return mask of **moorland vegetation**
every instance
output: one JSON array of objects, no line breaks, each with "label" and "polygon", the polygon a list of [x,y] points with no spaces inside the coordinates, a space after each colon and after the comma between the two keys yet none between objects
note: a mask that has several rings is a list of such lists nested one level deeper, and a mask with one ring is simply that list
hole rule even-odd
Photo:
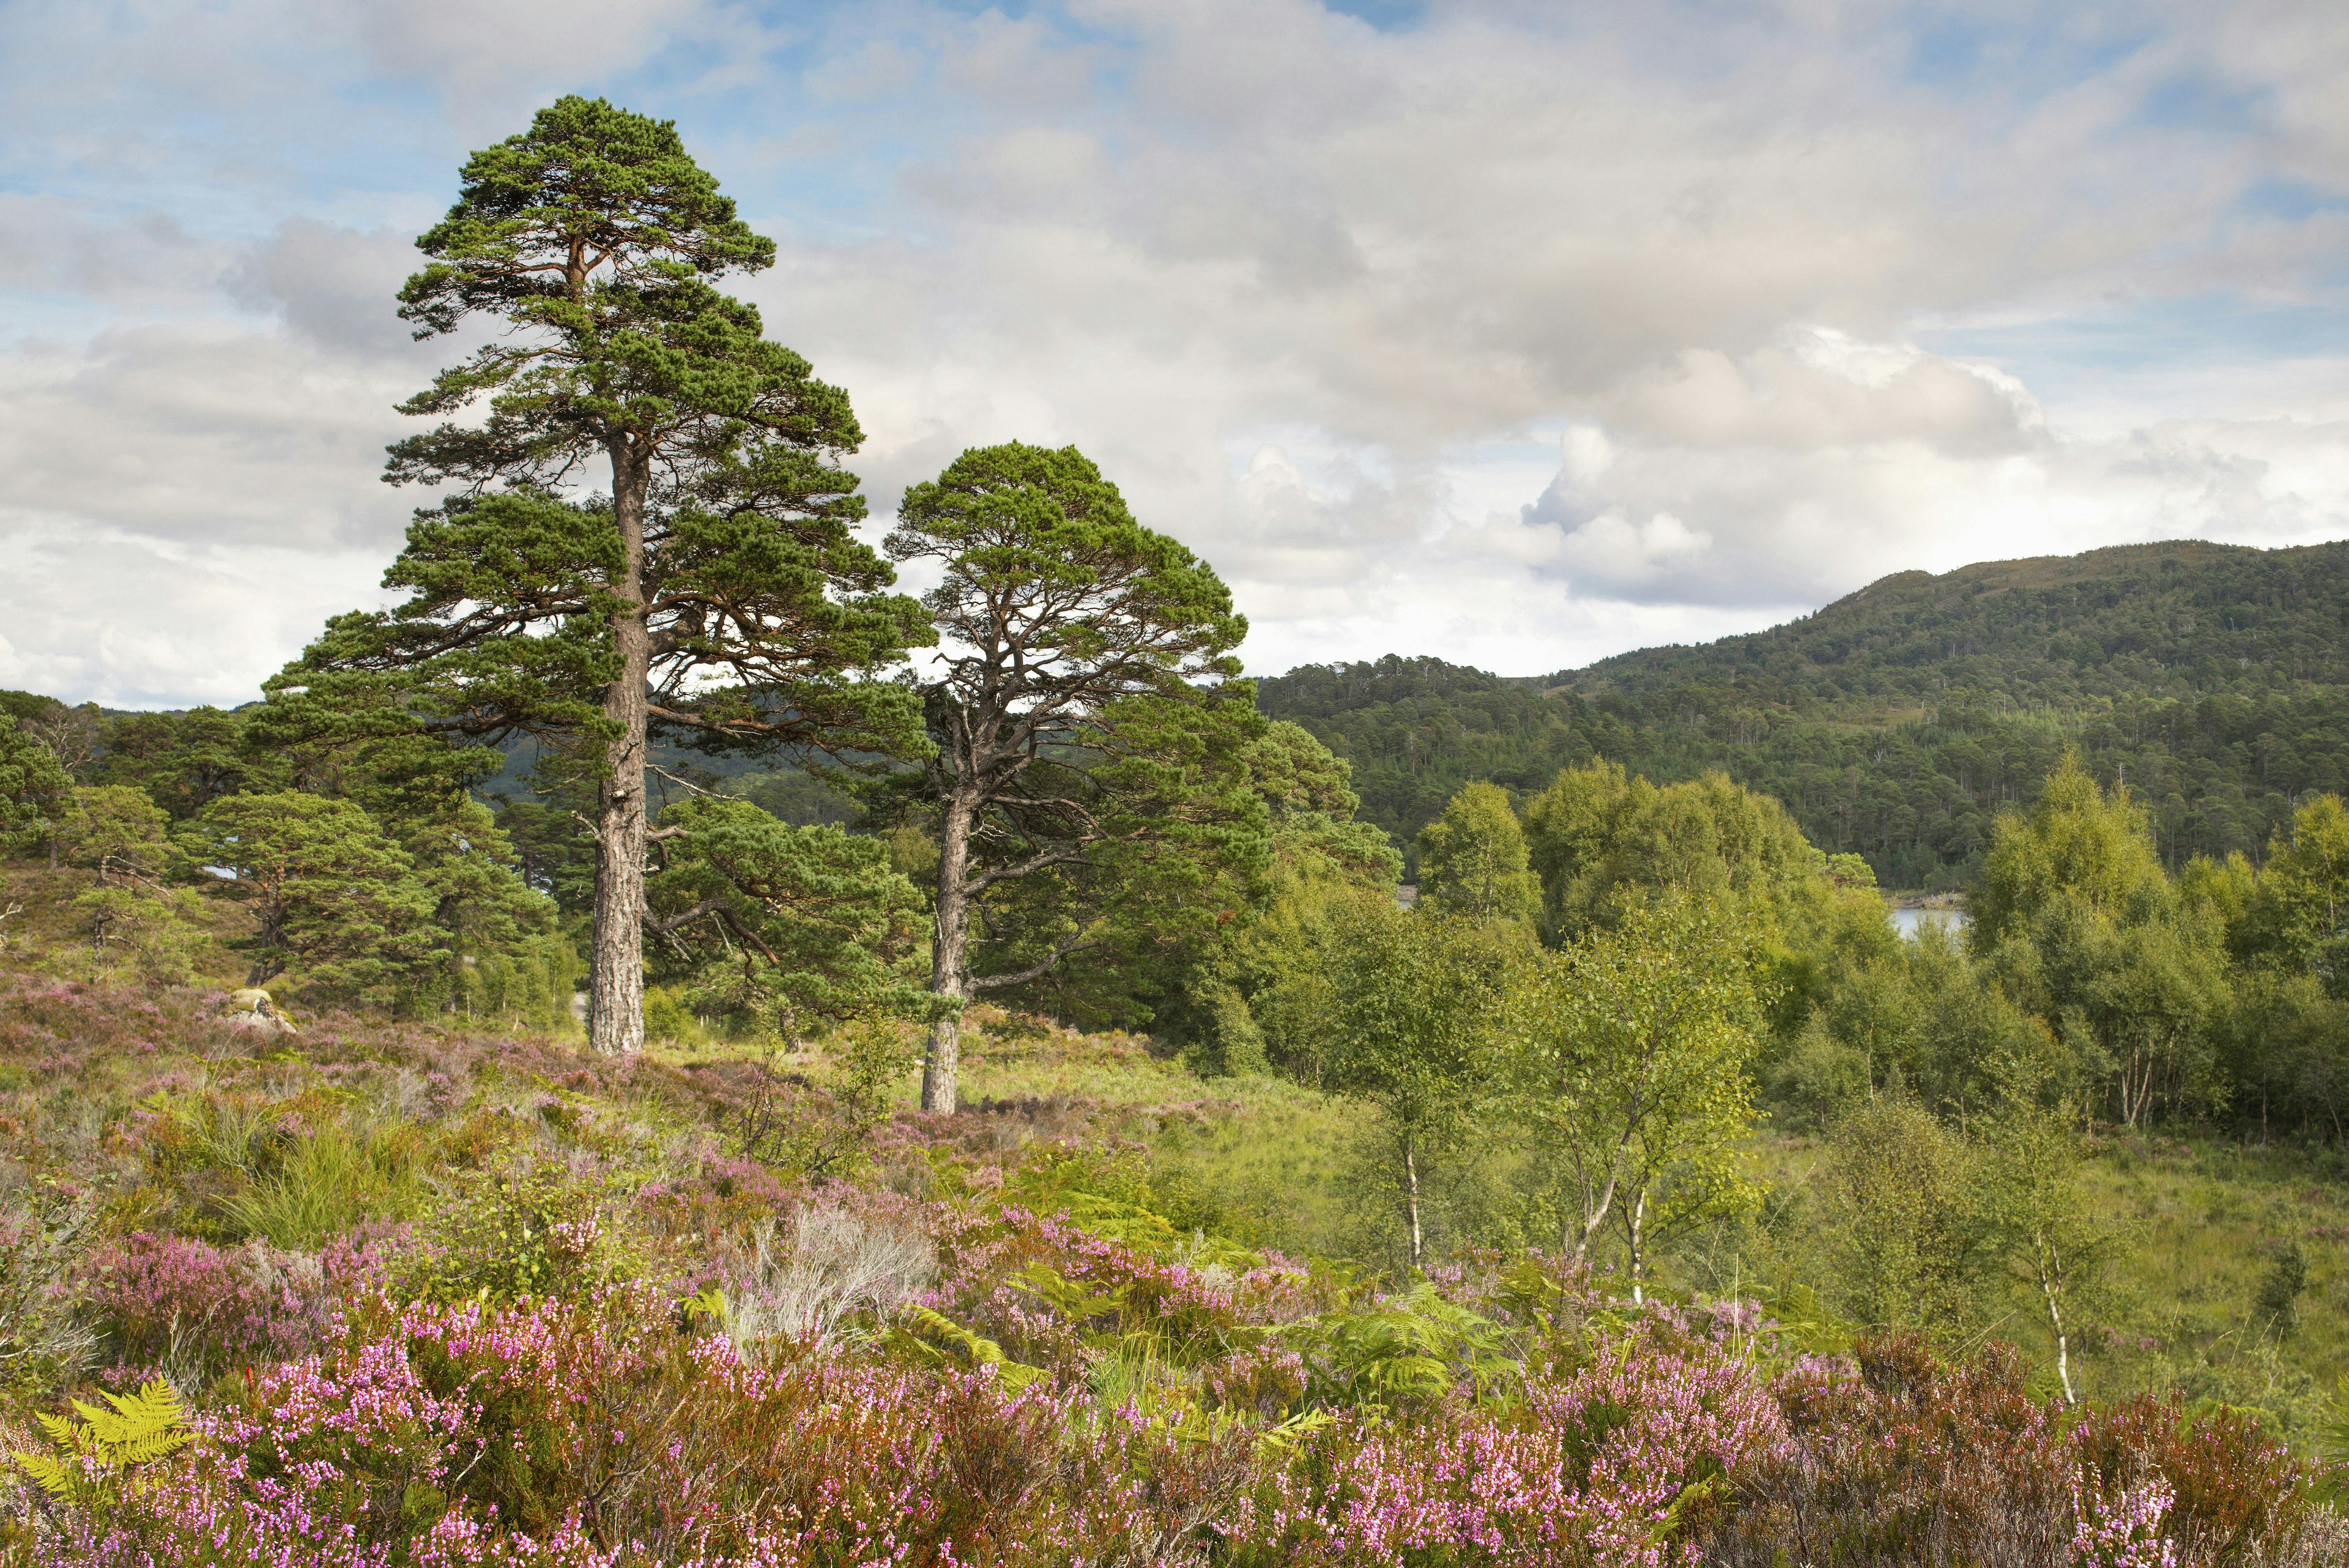
[{"label": "moorland vegetation", "polygon": [[[1237,674],[1244,627],[1210,566],[1143,524],[1082,454],[1013,444],[968,452],[908,496],[880,550],[860,542],[851,406],[711,281],[772,259],[666,124],[570,99],[473,161],[402,306],[428,336],[485,315],[510,327],[409,406],[450,422],[394,449],[389,478],[446,483],[388,574],[403,605],[339,618],[248,708],[115,716],[25,692],[0,696],[0,1426],[9,1467],[0,1551],[23,1563],[682,1564],[2313,1564],[2342,1562],[2343,1101],[2349,1096],[2349,812],[2310,790],[2248,854],[2182,855],[2143,794],[2064,749],[1982,826],[1965,927],[1896,933],[1871,860],[1724,772],[1647,774],[1603,747],[1460,779],[1408,837],[1417,900],[1397,898],[1405,858],[1342,755]],[[924,560],[938,587],[895,594],[894,562]],[[589,457],[610,465],[609,494],[570,483]]]}]

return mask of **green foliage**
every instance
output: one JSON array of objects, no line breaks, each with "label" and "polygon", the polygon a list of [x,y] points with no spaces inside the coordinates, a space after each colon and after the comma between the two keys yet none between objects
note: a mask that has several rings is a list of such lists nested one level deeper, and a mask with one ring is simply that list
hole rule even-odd
[{"label": "green foliage", "polygon": [[259,986],[294,965],[326,995],[388,997],[438,956],[432,891],[416,873],[411,857],[388,840],[365,812],[352,803],[297,793],[228,796],[205,808],[196,843],[205,862],[233,873],[215,888],[218,895],[246,905],[259,923],[247,984]]},{"label": "green foliage", "polygon": [[1523,1375],[1516,1346],[1501,1326],[1444,1296],[1425,1280],[1403,1292],[1366,1305],[1335,1309],[1284,1324],[1279,1338],[1304,1358],[1308,1372],[1307,1398],[1322,1408],[1362,1407],[1381,1413],[1433,1404],[1464,1383],[1475,1398],[1486,1399],[1518,1386]]},{"label": "green foliage", "polygon": [[1563,769],[1591,759],[1591,739],[1577,728],[1579,703],[1553,701],[1537,683],[1514,680],[1428,658],[1404,659],[1391,655],[1374,661],[1300,668],[1258,682],[1259,703],[1270,717],[1296,722],[1350,764],[1366,820],[1385,831],[1398,846],[1409,845],[1465,782],[1483,778],[1524,794],[1540,790]]},{"label": "green foliage", "polygon": [[1320,1065],[1326,1086],[1376,1107],[1386,1154],[1383,1176],[1404,1229],[1405,1255],[1415,1268],[1426,1256],[1425,1189],[1431,1165],[1454,1154],[1471,1135],[1492,1092],[1495,1061],[1493,1015],[1513,968],[1525,961],[1531,941],[1515,927],[1414,913],[1386,900],[1367,898],[1341,907],[1328,948],[1327,1054]]},{"label": "green foliage", "polygon": [[744,774],[724,779],[718,786],[719,793],[745,799],[781,821],[795,826],[849,824],[861,814],[857,801],[794,767],[778,771]]},{"label": "green foliage", "polygon": [[672,122],[656,121],[573,95],[539,112],[530,130],[471,156],[462,169],[463,193],[446,216],[417,242],[433,261],[401,290],[402,318],[419,322],[423,334],[450,332],[470,314],[517,315],[565,293],[566,266],[584,273],[606,261],[624,280],[664,276],[676,263],[701,274],[759,270],[771,264],[775,247],[735,218],[735,205],[685,151]]},{"label": "green foliage", "polygon": [[1568,770],[1526,809],[1530,857],[1543,887],[1543,930],[1551,940],[1564,940],[1611,916],[1618,889],[1678,888],[1709,898],[1733,893],[1764,908],[1782,900],[1789,884],[1824,871],[1825,864],[1782,806],[1713,773],[1690,784],[1654,785],[1613,763],[1597,763]]},{"label": "green foliage", "polygon": [[2068,753],[2031,811],[2001,817],[1972,906],[1975,950],[1990,956],[2011,994],[2053,1024],[2071,1054],[2064,1086],[2092,1085],[2108,1094],[2120,1121],[2137,1126],[2159,1099],[2179,1108],[2207,1106],[2218,1092],[2215,1070],[2220,1023],[2230,1004],[2222,912],[2207,902],[2183,901],[2156,857],[2147,823],[2124,788],[2105,793]]},{"label": "green foliage", "polygon": [[91,870],[94,884],[74,898],[74,909],[85,922],[97,970],[109,973],[117,958],[128,954],[142,979],[160,983],[183,983],[191,976],[194,958],[206,940],[191,919],[196,912],[192,894],[170,883],[189,870],[186,854],[167,836],[168,815],[142,791],[122,784],[76,788],[52,836],[52,846],[66,863]]},{"label": "green foliage", "polygon": [[623,1177],[608,1170],[579,1170],[546,1151],[522,1147],[449,1184],[450,1189],[423,1218],[424,1246],[412,1255],[408,1286],[423,1299],[504,1301],[582,1295],[639,1276],[644,1262],[636,1237],[616,1233],[608,1224],[610,1202]]},{"label": "green foliage", "polygon": [[1651,896],[1619,895],[1612,919],[1560,953],[1540,952],[1525,964],[1507,991],[1502,1012],[1507,1111],[1535,1164],[1535,1214],[1568,1254],[1584,1259],[1604,1225],[1621,1231],[1636,1293],[1653,1248],[1689,1229],[1750,1212],[1757,1194],[1739,1155],[1754,1119],[1752,1072],[1762,1023],[1752,936],[1742,929],[1733,906],[1669,890]]},{"label": "green foliage", "polygon": [[140,712],[114,715],[103,722],[99,753],[89,771],[93,784],[137,787],[165,810],[174,824],[190,821],[215,800],[240,793],[266,794],[292,786],[288,760],[276,751],[249,745],[244,714],[202,705],[181,712]]},{"label": "green foliage", "polygon": [[1979,1310],[1986,1259],[1973,1210],[1974,1157],[1962,1137],[1909,1100],[1880,1100],[1857,1109],[1837,1128],[1821,1179],[1824,1220],[1842,1307],[1855,1322],[1872,1329],[1922,1330],[1948,1336],[1972,1324]]},{"label": "green foliage", "polygon": [[[668,123],[570,96],[537,114],[529,130],[468,159],[459,202],[418,244],[432,261],[402,288],[402,315],[429,337],[488,314],[509,328],[406,405],[413,414],[448,414],[487,397],[486,425],[446,425],[394,447],[389,479],[518,486],[420,517],[387,582],[416,596],[387,618],[346,618],[306,662],[324,670],[407,665],[427,711],[463,732],[600,733],[616,617],[626,601],[659,650],[652,661],[660,725],[714,749],[767,749],[793,741],[871,745],[905,739],[906,707],[896,692],[842,683],[838,674],[887,661],[919,633],[910,600],[877,595],[889,569],[849,532],[864,509],[838,459],[863,440],[843,392],[815,380],[803,358],[761,337],[759,313],[701,280],[771,265],[773,243],[751,234]],[[569,506],[545,489],[590,454],[616,462],[613,505]],[[543,623],[555,633],[545,639],[507,635]],[[656,462],[667,472],[657,499],[647,491]],[[725,671],[727,684],[690,679],[702,670]],[[646,522],[613,514],[650,505]]]},{"label": "green foliage", "polygon": [[1473,919],[1531,922],[1540,906],[1540,887],[1528,867],[1526,841],[1505,792],[1492,784],[1474,783],[1464,787],[1446,806],[1442,815],[1419,834],[1420,895],[1434,912]]},{"label": "green foliage", "polygon": [[139,1486],[129,1470],[175,1452],[193,1439],[179,1394],[169,1383],[159,1377],[128,1397],[99,1390],[105,1408],[74,1399],[70,1404],[78,1420],[43,1413],[37,1417],[43,1429],[61,1451],[49,1456],[17,1453],[13,1457],[42,1490],[59,1501],[102,1511]]},{"label": "green foliage", "polygon": [[2333,996],[2349,1002],[2349,811],[2339,796],[2327,793],[2302,803],[2293,815],[2288,835],[2281,829],[2259,878],[2256,906],[2246,921],[2256,928],[2250,937],[2257,949],[2282,966],[2315,975]]},{"label": "green foliage", "polygon": [[2252,1302],[2256,1320],[2270,1332],[2282,1336],[2297,1327],[2297,1304],[2307,1285],[2307,1262],[2296,1239],[2287,1239],[2276,1251],[2274,1261],[2261,1279]]},{"label": "green foliage", "polygon": [[2141,923],[2168,893],[2168,881],[2151,839],[2148,821],[2123,784],[2106,793],[2086,772],[2076,753],[2067,750],[2028,813],[2010,813],[1998,818],[1981,879],[1968,902],[1977,940],[1986,951],[2059,898],[2069,898],[2101,919]]},{"label": "green foliage", "polygon": [[0,712],[0,847],[38,837],[64,805],[72,784],[47,747],[24,732],[15,716]]},{"label": "green foliage", "polygon": [[2019,1278],[2037,1312],[2044,1315],[2057,1351],[2057,1371],[2066,1403],[2077,1402],[2070,1364],[2072,1344],[2093,1321],[2089,1314],[2110,1307],[2109,1278],[2122,1239],[2088,1211],[2078,1176],[2083,1156],[2072,1104],[2042,1108],[2024,1094],[2011,1098],[1977,1137],[1976,1207],[1986,1249]]},{"label": "green foliage", "polygon": [[896,1109],[895,1091],[913,1055],[902,1018],[866,1012],[833,1028],[823,1043],[829,1064],[818,1085],[778,1071],[771,1054],[750,1071],[748,1090],[716,1113],[715,1123],[732,1147],[765,1166],[805,1179],[850,1181],[867,1174],[876,1135]]},{"label": "green foliage", "polygon": [[1942,923],[1930,923],[1909,941],[1892,937],[1874,899],[1837,900],[1833,926],[1798,920],[1785,935],[1769,967],[1782,992],[1762,1074],[1773,1101],[1800,1125],[1827,1126],[1861,1101],[1909,1096],[1937,1115],[1962,1119],[1994,1104],[2016,1064],[2030,1064],[2036,1080],[2058,1087],[2077,1075],[2070,1056],[2044,1023],[2018,1005],[1990,966],[1972,961],[1961,938]]},{"label": "green foliage", "polygon": [[1374,826],[1353,819],[1358,804],[1346,765],[1298,726],[1275,722],[1249,751],[1250,786],[1267,808],[1270,822],[1270,873],[1267,896],[1220,917],[1215,940],[1195,946],[1178,997],[1160,1011],[1165,1033],[1183,1043],[1187,1060],[1211,1076],[1255,1073],[1275,1068],[1313,1079],[1323,1053],[1329,1000],[1328,948],[1338,909],[1354,902],[1391,900],[1402,862]]},{"label": "green foliage", "polygon": [[660,841],[660,867],[649,880],[647,932],[655,938],[655,972],[686,983],[703,1012],[742,1015],[789,1037],[806,1021],[884,1010],[919,1016],[929,1011],[916,945],[922,900],[913,885],[891,867],[885,844],[832,826],[792,827],[745,801],[702,796],[673,805],[663,815],[663,828],[679,830],[682,836]]}]

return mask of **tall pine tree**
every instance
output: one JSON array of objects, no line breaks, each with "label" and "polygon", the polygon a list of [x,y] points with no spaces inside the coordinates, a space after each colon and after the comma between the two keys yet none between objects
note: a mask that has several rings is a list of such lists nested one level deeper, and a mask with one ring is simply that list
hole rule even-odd
[{"label": "tall pine tree", "polygon": [[1013,443],[966,452],[936,480],[909,489],[885,547],[895,559],[936,561],[944,577],[925,601],[946,640],[937,680],[924,688],[926,724],[937,750],[923,784],[940,832],[930,987],[943,1003],[926,1056],[922,1106],[932,1112],[956,1109],[960,1001],[1038,981],[1080,952],[1097,959],[1139,919],[1169,929],[1206,916],[1218,863],[1245,866],[1264,857],[1265,808],[1248,789],[1247,748],[1263,732],[1251,698],[1231,654],[1247,632],[1220,578],[1180,542],[1143,526],[1092,462],[1073,447],[1054,451]]},{"label": "tall pine tree", "polygon": [[[343,616],[272,689],[321,727],[425,730],[492,742],[522,732],[554,743],[595,791],[585,828],[597,843],[590,1012],[591,1044],[612,1054],[641,1046],[646,846],[647,812],[647,742],[663,738],[708,752],[877,751],[920,744],[911,693],[866,678],[932,637],[914,599],[886,593],[894,569],[852,533],[865,506],[842,461],[863,441],[847,398],[789,349],[765,339],[757,310],[712,288],[709,278],[769,266],[774,245],[750,232],[667,123],[573,96],[538,113],[530,130],[471,157],[458,203],[417,243],[431,260],[403,288],[401,315],[429,337],[487,317],[494,328],[480,348],[401,407],[414,416],[459,416],[486,400],[487,418],[447,422],[392,447],[386,480],[460,486],[439,508],[420,512],[386,582],[413,596],[389,613]],[[608,494],[576,495],[607,466]]]}]

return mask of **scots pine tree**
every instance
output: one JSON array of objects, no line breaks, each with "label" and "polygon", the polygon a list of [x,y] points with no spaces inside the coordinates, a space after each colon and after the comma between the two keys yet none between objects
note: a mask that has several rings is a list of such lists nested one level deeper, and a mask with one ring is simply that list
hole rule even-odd
[{"label": "scots pine tree", "polygon": [[[944,640],[937,680],[923,688],[926,726],[937,751],[924,781],[939,831],[931,989],[945,1003],[1039,981],[1079,953],[1106,957],[1144,920],[1165,929],[1214,918],[1213,893],[1225,866],[1263,857],[1265,809],[1248,787],[1247,749],[1262,730],[1248,688],[1204,684],[1238,672],[1231,652],[1247,630],[1219,577],[1179,542],[1141,525],[1095,465],[1074,448],[1053,451],[1014,443],[967,452],[934,481],[909,489],[885,547],[895,559],[937,562],[944,580],[923,600]],[[948,1112],[956,1106],[958,1025],[950,1012],[934,1024],[924,1073],[923,1108]]]},{"label": "scots pine tree", "polygon": [[231,795],[206,808],[194,840],[206,864],[233,873],[218,886],[221,895],[245,905],[257,921],[246,984],[258,987],[295,967],[322,992],[349,997],[383,996],[435,960],[440,933],[431,924],[435,900],[406,854],[387,839],[367,814],[349,801],[291,793]]},{"label": "scots pine tree", "polygon": [[393,611],[342,617],[271,689],[316,723],[358,731],[411,725],[457,740],[530,736],[551,747],[594,797],[582,826],[596,844],[589,1035],[597,1051],[624,1054],[641,1046],[648,742],[662,739],[707,752],[871,752],[920,745],[910,692],[866,677],[930,637],[913,599],[885,593],[894,570],[853,534],[865,506],[842,462],[863,440],[845,393],[817,379],[804,358],[764,337],[758,310],[713,288],[711,278],[766,268],[774,254],[686,151],[673,125],[573,96],[538,113],[530,130],[470,158],[458,203],[417,242],[430,262],[403,287],[401,313],[423,337],[483,326],[482,345],[401,408],[448,421],[392,447],[387,481],[455,486],[440,506],[420,512],[385,583],[412,596]]},{"label": "scots pine tree", "polygon": [[70,796],[72,782],[47,747],[20,729],[15,717],[0,711],[0,847],[14,838],[30,839],[40,836],[56,818]]}]

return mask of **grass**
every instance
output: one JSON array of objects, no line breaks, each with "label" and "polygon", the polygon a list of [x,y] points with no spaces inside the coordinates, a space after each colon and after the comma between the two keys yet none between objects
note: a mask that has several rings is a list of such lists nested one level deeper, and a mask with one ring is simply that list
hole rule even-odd
[{"label": "grass", "polygon": [[395,1123],[359,1129],[330,1124],[295,1143],[272,1171],[245,1192],[224,1200],[225,1213],[243,1237],[263,1239],[282,1249],[310,1249],[362,1223],[410,1218],[427,1195],[415,1169],[423,1141],[412,1126]]},{"label": "grass", "polygon": [[[2241,1145],[2209,1137],[2132,1137],[2109,1140],[2086,1169],[2091,1202],[2127,1242],[2115,1327],[2129,1338],[2101,1356],[2107,1378],[2124,1388],[2174,1383],[2190,1396],[2270,1408],[2297,1429],[2314,1420],[2349,1367],[2349,1194],[2341,1186],[2341,1160],[2331,1151]],[[2296,1246],[2307,1272],[2289,1324],[2271,1322],[2259,1303],[2261,1290],[2287,1246]]]},{"label": "grass", "polygon": [[[2295,1440],[2306,1442],[2328,1417],[2335,1391],[2349,1370],[2349,1193],[2337,1151],[2251,1145],[2204,1136],[2106,1133],[2082,1170],[2088,1210],[2121,1247],[2111,1278],[2111,1302],[2074,1345],[2075,1373],[2084,1396],[2099,1398],[2175,1387],[2190,1399],[2259,1409],[2271,1414]],[[1752,1146],[1755,1168],[1780,1199],[1804,1191],[1827,1151],[1816,1138],[1764,1135]],[[1980,1332],[2010,1340],[2043,1368],[2054,1364],[2053,1336],[2032,1303],[2019,1299],[2002,1307]],[[2307,1272],[2292,1324],[2274,1324],[2259,1309],[2259,1293],[2286,1243],[2296,1243]]]},{"label": "grass", "polygon": [[[980,1006],[968,1013],[960,1065],[959,1097],[964,1109],[999,1119],[1002,1138],[1101,1138],[1146,1150],[1165,1185],[1219,1215],[1226,1231],[1294,1257],[1338,1255],[1357,1237],[1359,1224],[1347,1196],[1354,1148],[1368,1115],[1354,1104],[1285,1080],[1265,1077],[1203,1079],[1169,1056],[1154,1053],[1147,1037],[1114,1033],[1083,1033]],[[733,1056],[765,1058],[772,1044],[715,1041],[656,1046],[656,1055],[678,1065]],[[831,1065],[820,1042],[774,1057],[775,1066],[822,1080]],[[908,1033],[906,1072],[891,1086],[894,1102],[908,1111],[919,1103],[918,1039]]]},{"label": "grass", "polygon": [[[62,989],[28,973],[0,1006],[0,1153],[31,1169],[111,1171],[122,1132],[143,1116],[171,1115],[171,1170],[135,1179],[110,1176],[126,1224],[177,1226],[226,1243],[258,1237],[284,1248],[308,1247],[360,1221],[425,1215],[439,1178],[420,1154],[421,1084],[449,1075],[492,1142],[525,1127],[572,1147],[605,1137],[653,1148],[679,1132],[668,1089],[572,1058],[560,1041],[523,1035],[491,1048],[496,1032],[305,1016],[303,1037],[269,1044],[225,1030],[203,985],[165,992]],[[2167,1135],[2105,1137],[2085,1172],[2092,1208],[2124,1243],[2115,1303],[2076,1358],[2084,1391],[2099,1397],[2173,1386],[2194,1398],[2267,1409],[2300,1441],[2313,1435],[2349,1363],[2349,1186],[2341,1153]],[[999,1148],[1036,1138],[1107,1142],[1147,1152],[1164,1189],[1249,1242],[1300,1256],[1340,1256],[1364,1244],[1358,1147],[1369,1118],[1360,1105],[1276,1079],[1201,1079],[1136,1035],[1074,1033],[978,1007],[965,1047],[962,1095]],[[72,971],[75,937],[53,914],[73,875],[17,864],[7,880],[33,919],[12,921],[4,966],[33,958]],[[1798,1194],[1825,1150],[1815,1140],[1764,1132],[1752,1145],[1755,1168],[1781,1196]],[[1720,1291],[1768,1275],[1752,1252],[1717,1246],[1674,1261],[1682,1285]],[[704,1037],[656,1047],[646,1068],[768,1055],[772,1044]],[[2290,1325],[2269,1321],[2257,1303],[2285,1246],[2297,1247],[2307,1277]],[[1992,1329],[2045,1366],[2053,1350],[2038,1315],[2020,1304],[1992,1314]],[[776,1058],[778,1066],[823,1081],[830,1067],[820,1043]],[[895,1102],[910,1109],[918,1093],[917,1040],[910,1031]],[[454,1149],[472,1134],[447,1120],[435,1135]],[[1480,1158],[1505,1171],[1508,1149],[1487,1145]],[[555,1129],[545,1106],[560,1099],[566,1119]],[[611,1090],[569,1086],[584,1072]]]}]

